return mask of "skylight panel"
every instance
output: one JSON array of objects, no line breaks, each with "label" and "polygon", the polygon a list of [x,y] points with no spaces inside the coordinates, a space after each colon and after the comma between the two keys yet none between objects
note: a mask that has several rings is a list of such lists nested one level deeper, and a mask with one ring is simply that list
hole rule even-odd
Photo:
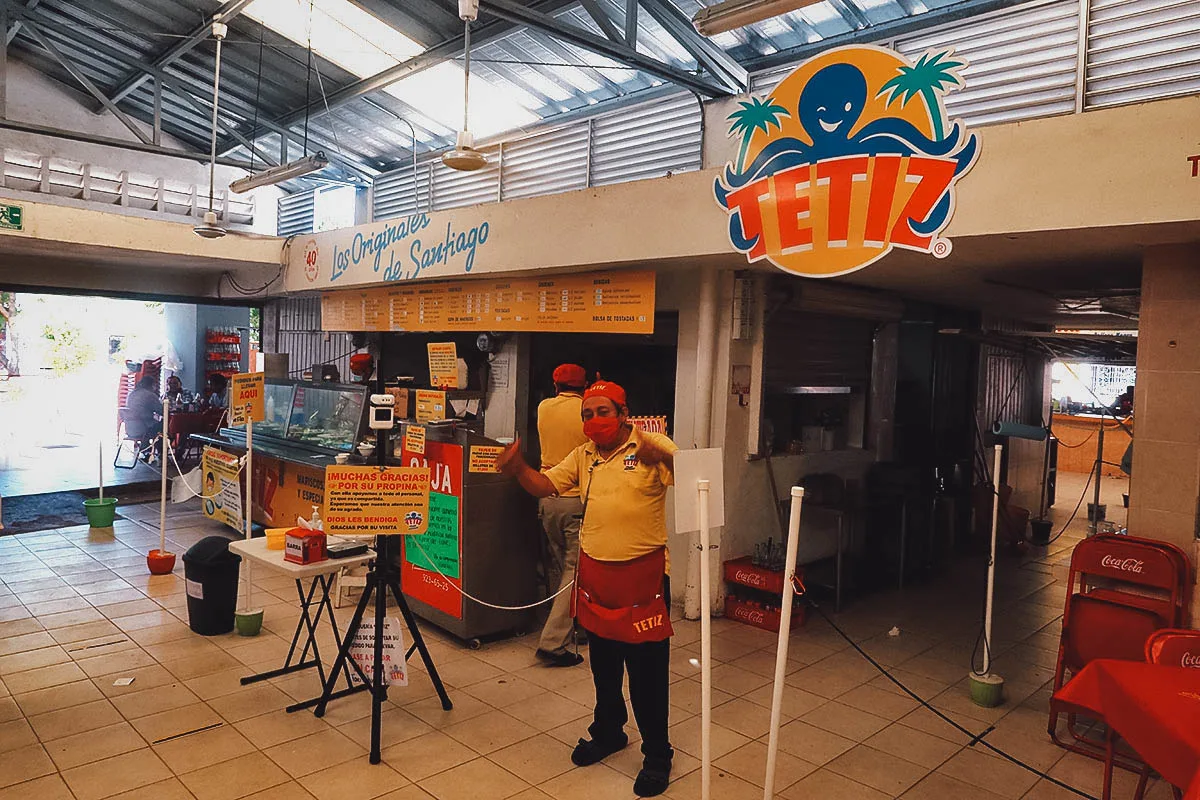
[{"label": "skylight panel", "polygon": [[[433,67],[408,76],[386,87],[384,91],[421,111],[430,118],[454,130],[460,129],[462,121],[463,70],[458,64],[444,62]],[[542,107],[536,99],[514,86],[506,86],[503,90],[472,76],[470,97],[470,128],[477,137],[483,138],[539,121],[539,117],[529,109]]]},{"label": "skylight panel", "polygon": [[361,78],[372,75],[422,52],[422,46],[378,18],[346,0],[312,0],[310,25],[310,0],[254,0],[243,13],[294,42],[306,46],[311,41],[314,52]]},{"label": "skylight panel", "polygon": [[[254,0],[242,13],[302,46],[310,44],[316,54],[360,77],[374,75],[423,52],[423,46],[348,0],[310,0],[303,0]],[[462,67],[454,63],[445,62],[406,77],[386,88],[387,92],[412,106],[424,116],[455,131],[461,126]],[[527,92],[506,82],[502,87],[473,75],[470,103],[472,131],[482,137],[519,127],[540,120],[532,110],[541,108],[543,104]]]}]

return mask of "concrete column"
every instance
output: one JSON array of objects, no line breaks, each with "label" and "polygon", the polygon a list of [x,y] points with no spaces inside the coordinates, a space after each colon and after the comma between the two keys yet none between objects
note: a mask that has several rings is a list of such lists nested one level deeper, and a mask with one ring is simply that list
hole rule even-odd
[{"label": "concrete column", "polygon": [[[1184,549],[1192,557],[1194,566],[1200,558],[1200,542],[1197,538],[1200,497],[1200,416],[1195,412],[1200,391],[1200,319],[1195,311],[1200,305],[1200,243],[1148,249],[1144,255],[1135,396],[1135,448],[1130,493],[1129,530],[1134,535],[1166,541]],[[1193,617],[1200,620],[1200,597],[1193,603]]]}]

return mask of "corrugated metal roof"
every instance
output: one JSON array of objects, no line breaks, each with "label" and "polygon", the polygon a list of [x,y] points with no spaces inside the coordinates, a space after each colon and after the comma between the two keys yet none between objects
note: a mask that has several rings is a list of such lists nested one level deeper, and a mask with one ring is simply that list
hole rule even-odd
[{"label": "corrugated metal roof", "polygon": [[[248,160],[252,154],[228,133],[262,130],[255,144],[272,159],[280,159],[280,127],[293,131],[287,157],[299,156],[306,135],[309,150],[322,149],[336,160],[329,177],[373,176],[403,164],[411,155],[411,122],[420,152],[452,145],[456,126],[449,124],[458,97],[445,97],[446,106],[415,108],[381,86],[359,97],[336,99],[364,79],[309,50],[243,14],[231,20],[223,51],[221,109],[223,150]],[[486,0],[477,25],[481,38],[472,53],[472,72],[489,92],[520,99],[535,125],[603,103],[621,102],[664,84],[665,79],[562,40],[542,30],[510,23],[489,12]],[[10,21],[29,21],[100,89],[111,94],[211,17],[224,4],[211,0],[43,0],[27,12],[10,3]],[[712,39],[734,59],[744,64],[911,16],[927,14],[932,25],[942,7],[964,8],[979,0],[826,0]],[[215,46],[209,37],[160,70],[168,82],[162,97],[162,130],[201,151],[208,148],[211,87]],[[443,44],[462,34],[452,3],[441,0],[354,0],[355,4],[425,48],[442,45],[452,58],[456,50]],[[604,27],[588,11],[599,11],[617,32],[625,30],[625,0],[595,0],[586,6],[577,0],[521,0],[522,6],[548,14],[557,24],[605,38]],[[704,74],[692,52],[645,10],[638,17],[637,52],[688,73]],[[10,47],[10,54],[76,89],[78,85],[24,24]],[[120,108],[146,123],[154,118],[155,82],[147,80],[119,101]],[[690,17],[711,0],[671,0],[682,17]],[[335,97],[330,113],[323,113],[323,98]],[[285,124],[262,131],[272,121]],[[316,107],[306,120],[302,111]]]}]

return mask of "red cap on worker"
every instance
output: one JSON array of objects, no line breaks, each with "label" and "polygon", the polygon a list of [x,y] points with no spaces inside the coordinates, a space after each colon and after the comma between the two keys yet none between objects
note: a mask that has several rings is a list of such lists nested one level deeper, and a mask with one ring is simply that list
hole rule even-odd
[{"label": "red cap on worker", "polygon": [[552,377],[554,383],[567,386],[582,388],[586,383],[586,373],[583,367],[575,364],[562,364],[555,368]]},{"label": "red cap on worker", "polygon": [[604,397],[610,399],[619,407],[626,407],[626,392],[622,387],[615,383],[601,380],[595,382],[588,387],[583,396],[585,400],[591,397]]}]

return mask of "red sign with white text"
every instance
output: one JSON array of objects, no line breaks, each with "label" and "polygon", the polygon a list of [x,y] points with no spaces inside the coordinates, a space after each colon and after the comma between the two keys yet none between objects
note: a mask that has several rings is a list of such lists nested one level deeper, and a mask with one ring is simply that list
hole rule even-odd
[{"label": "red sign with white text", "polygon": [[458,619],[463,617],[462,581],[461,516],[463,468],[463,447],[454,444],[428,441],[423,454],[404,449],[402,456],[403,465],[410,467],[428,467],[430,472],[429,518],[425,534],[419,537],[405,537],[402,553],[402,585],[405,594]]}]

